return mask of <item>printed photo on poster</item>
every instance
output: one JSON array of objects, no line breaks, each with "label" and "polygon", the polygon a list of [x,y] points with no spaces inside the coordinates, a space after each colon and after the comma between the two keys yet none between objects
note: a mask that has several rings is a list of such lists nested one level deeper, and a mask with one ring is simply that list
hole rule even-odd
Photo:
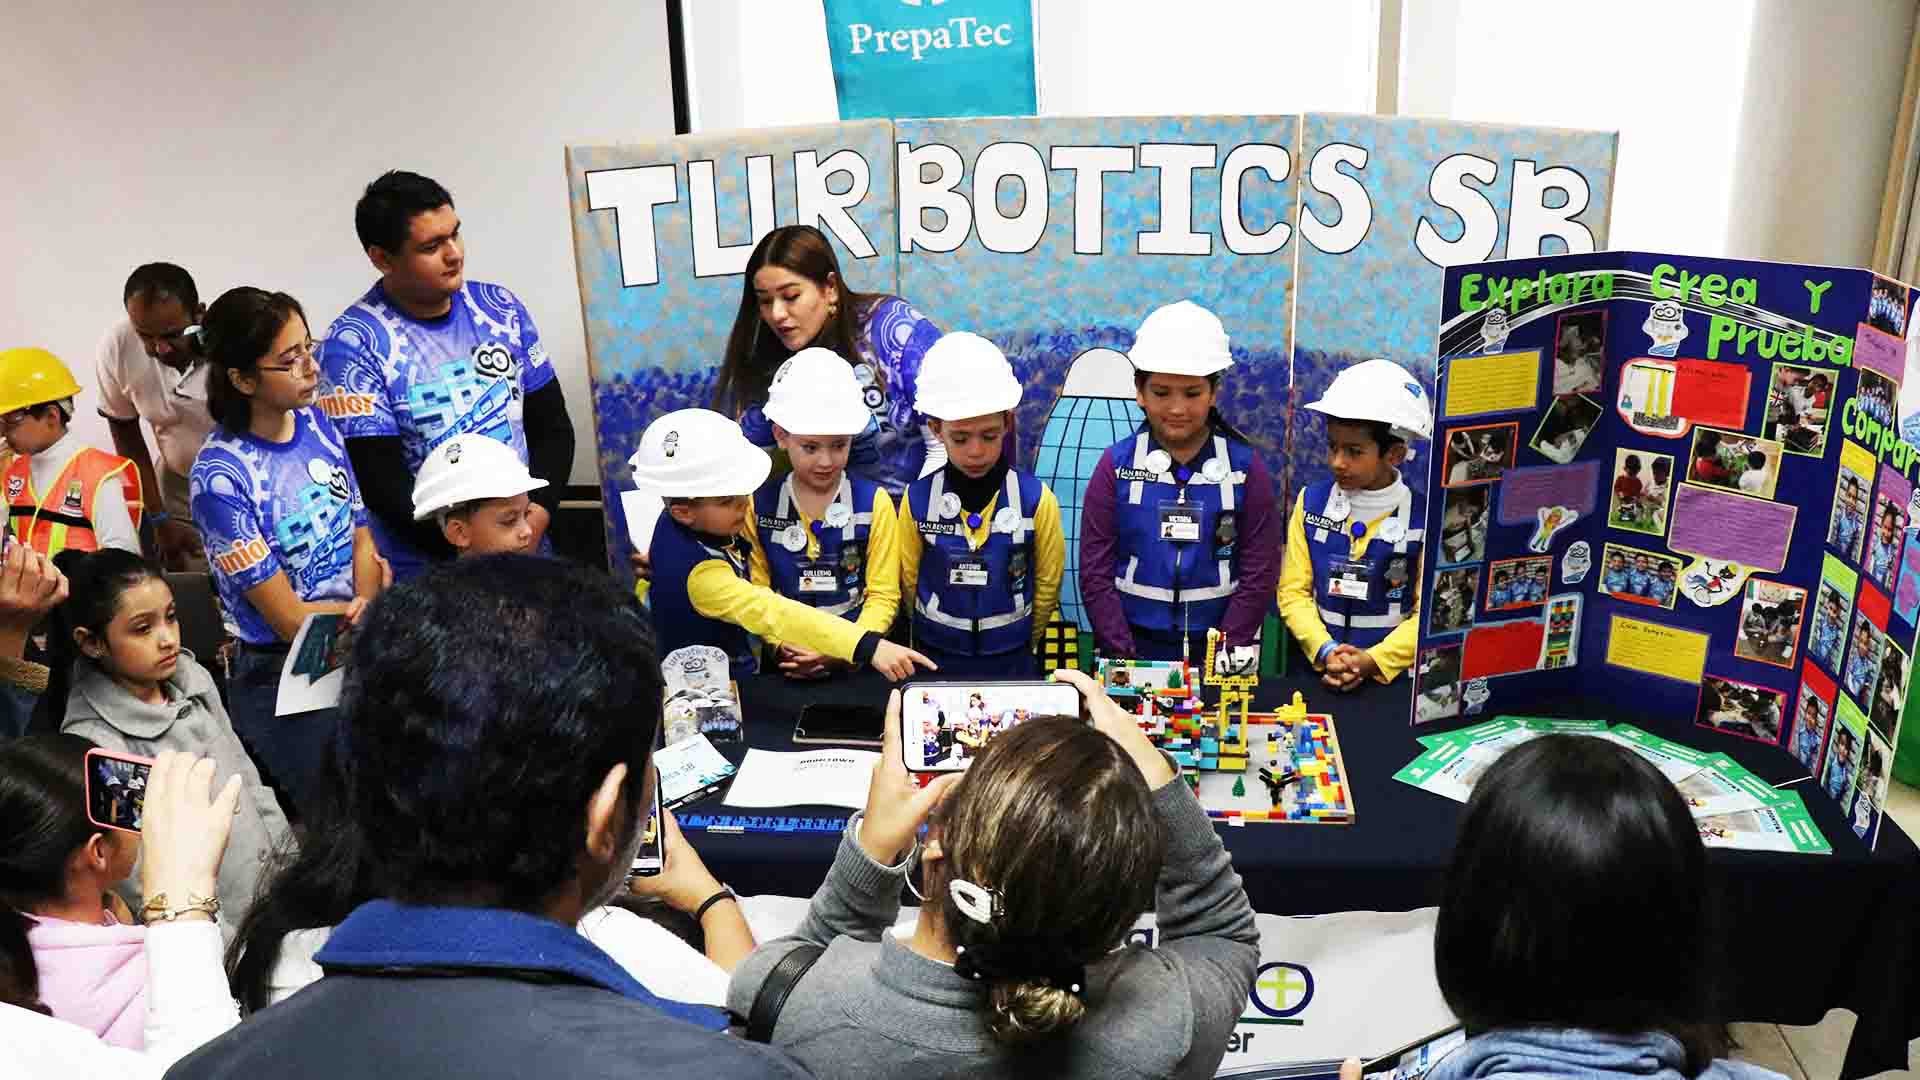
[{"label": "printed photo on poster", "polygon": [[1740,618],[1735,637],[1734,652],[1740,658],[1787,667],[1793,667],[1807,596],[1806,590],[1776,581],[1750,579],[1745,587]]},{"label": "printed photo on poster", "polygon": [[1490,487],[1478,486],[1445,490],[1441,540],[1442,565],[1479,562],[1484,560],[1490,513]]},{"label": "printed photo on poster", "polygon": [[1852,471],[1844,468],[1839,470],[1827,539],[1827,545],[1843,553],[1849,561],[1859,563],[1863,551],[1867,511],[1866,482]]},{"label": "printed photo on poster", "polygon": [[1480,569],[1477,565],[1437,571],[1431,613],[1429,617],[1429,633],[1435,635],[1461,632],[1469,628],[1474,620],[1475,604],[1480,582]]},{"label": "printed photo on poster", "polygon": [[1604,413],[1602,406],[1591,398],[1578,395],[1558,396],[1544,416],[1530,444],[1533,449],[1552,462],[1563,464],[1572,461]]},{"label": "printed photo on poster", "polygon": [[1673,457],[1625,448],[1616,450],[1609,518],[1609,524],[1618,529],[1663,537],[1667,531],[1669,499],[1672,485]]},{"label": "printed photo on poster", "polygon": [[1853,805],[1848,816],[1849,823],[1856,835],[1870,844],[1885,806],[1890,768],[1893,755],[1891,745],[1876,732],[1870,729],[1867,733],[1856,785]]},{"label": "printed photo on poster", "polygon": [[1683,560],[1671,555],[1648,551],[1628,546],[1609,543],[1604,548],[1598,591],[1617,599],[1670,609],[1674,607]]},{"label": "printed photo on poster", "polygon": [[1498,480],[1506,469],[1513,467],[1515,461],[1518,426],[1517,422],[1453,429],[1447,437],[1442,465],[1443,485],[1448,487],[1487,483]]},{"label": "printed photo on poster", "polygon": [[1415,712],[1416,723],[1427,723],[1457,717],[1460,712],[1460,645],[1422,650],[1418,661],[1415,688],[1416,695]]},{"label": "printed photo on poster", "polygon": [[1855,399],[1857,406],[1863,414],[1889,428],[1894,427],[1896,403],[1900,394],[1892,382],[1878,372],[1860,369]]},{"label": "printed photo on poster", "polygon": [[1772,499],[1777,485],[1782,446],[1778,441],[1702,426],[1695,431],[1688,477],[1691,482],[1735,491],[1765,499]]},{"label": "printed photo on poster", "polygon": [[1867,323],[1871,326],[1895,337],[1905,337],[1907,324],[1906,289],[1898,283],[1876,276],[1871,291]]},{"label": "printed photo on poster", "polygon": [[1910,529],[1904,543],[1898,584],[1893,597],[1893,608],[1903,621],[1912,624],[1920,621],[1920,529]]},{"label": "printed photo on poster", "polygon": [[1532,556],[1496,561],[1490,564],[1486,608],[1489,612],[1533,606],[1544,602],[1550,586],[1552,559],[1548,556]]},{"label": "printed photo on poster", "polygon": [[1898,726],[1906,701],[1906,676],[1908,665],[1908,656],[1888,638],[1884,644],[1877,681],[1869,713],[1869,722],[1881,732],[1892,734]]},{"label": "printed photo on poster", "polygon": [[1821,583],[1817,591],[1808,643],[1808,656],[1837,677],[1841,670],[1841,660],[1857,577],[1850,569],[1829,555],[1824,558]]},{"label": "printed photo on poster", "polygon": [[1803,679],[1789,747],[1795,758],[1813,775],[1818,775],[1821,754],[1826,742],[1833,706],[1832,699],[1823,697],[1812,679]]},{"label": "printed photo on poster", "polygon": [[1908,508],[1887,496],[1884,490],[1875,496],[1873,514],[1870,520],[1869,537],[1865,545],[1863,568],[1867,577],[1889,593],[1894,590],[1895,578],[1908,524]]},{"label": "printed photo on poster", "polygon": [[1703,679],[1697,724],[1720,732],[1778,745],[1783,719],[1786,714],[1786,692],[1717,676],[1709,675]]},{"label": "printed photo on poster", "polygon": [[1607,315],[1606,311],[1581,311],[1562,315],[1557,319],[1554,358],[1554,394],[1559,395],[1593,393],[1601,390]]},{"label": "printed photo on poster", "polygon": [[1833,377],[1829,372],[1799,365],[1775,363],[1765,421],[1761,433],[1763,437],[1782,442],[1785,452],[1818,457],[1824,455],[1833,393]]},{"label": "printed photo on poster", "polygon": [[1865,610],[1856,612],[1853,631],[1843,663],[1841,684],[1846,693],[1864,708],[1869,702],[1878,675],[1885,643],[1885,634],[1870,621]]},{"label": "printed photo on poster", "polygon": [[1844,698],[1837,701],[1820,780],[1820,788],[1844,810],[1848,806],[1865,741],[1866,727],[1863,717]]}]

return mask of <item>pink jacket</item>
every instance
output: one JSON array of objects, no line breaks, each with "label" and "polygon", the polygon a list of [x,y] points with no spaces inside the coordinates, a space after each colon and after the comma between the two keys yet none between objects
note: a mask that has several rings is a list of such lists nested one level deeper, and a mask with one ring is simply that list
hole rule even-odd
[{"label": "pink jacket", "polygon": [[119,924],[93,925],[37,916],[27,935],[38,971],[40,998],[55,1017],[91,1031],[108,1044],[135,1050],[144,1049],[148,970],[144,957],[146,928]]}]

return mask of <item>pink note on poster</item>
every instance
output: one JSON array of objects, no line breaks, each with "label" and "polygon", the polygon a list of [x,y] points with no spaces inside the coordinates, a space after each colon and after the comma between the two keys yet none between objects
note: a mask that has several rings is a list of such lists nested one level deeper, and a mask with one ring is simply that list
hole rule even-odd
[{"label": "pink note on poster", "polygon": [[1856,335],[1853,360],[1856,367],[1877,372],[1897,385],[1903,381],[1906,349],[1904,341],[1861,322]]},{"label": "pink note on poster", "polygon": [[1583,519],[1594,514],[1600,474],[1599,461],[1584,461],[1568,464],[1507,469],[1502,477],[1498,522],[1503,525],[1532,524],[1536,519],[1536,510],[1546,507],[1563,506],[1578,511]]},{"label": "pink note on poster", "polygon": [[1684,483],[1676,490],[1670,517],[1669,548],[1676,552],[1738,563],[1751,568],[1777,572],[1785,567],[1797,506]]}]

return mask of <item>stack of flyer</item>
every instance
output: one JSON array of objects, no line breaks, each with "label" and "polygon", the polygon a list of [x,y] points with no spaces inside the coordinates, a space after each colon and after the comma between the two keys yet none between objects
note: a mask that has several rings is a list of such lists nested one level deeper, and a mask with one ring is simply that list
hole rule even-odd
[{"label": "stack of flyer", "polygon": [[1830,855],[1831,846],[1813,823],[1798,793],[1773,787],[1729,757],[1675,743],[1625,723],[1610,728],[1596,720],[1503,716],[1468,728],[1418,737],[1426,751],[1397,773],[1394,779],[1450,799],[1466,803],[1478,779],[1504,752],[1541,735],[1559,733],[1586,735],[1613,741],[1648,760],[1675,785],[1692,812],[1705,846]]}]

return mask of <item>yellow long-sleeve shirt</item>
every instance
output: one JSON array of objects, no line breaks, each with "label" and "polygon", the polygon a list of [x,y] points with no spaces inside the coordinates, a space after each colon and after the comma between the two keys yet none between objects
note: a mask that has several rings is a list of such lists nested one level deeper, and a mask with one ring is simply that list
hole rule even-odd
[{"label": "yellow long-sleeve shirt", "polygon": [[[862,630],[886,634],[891,628],[900,600],[900,572],[899,517],[890,496],[884,489],[876,487],[873,494],[866,548],[864,598],[856,625]],[[749,526],[749,538],[751,543],[750,574],[754,583],[771,589],[771,574],[764,545],[768,539],[757,526]],[[806,558],[818,559],[822,546],[812,527],[814,519],[801,510],[796,501],[793,508],[807,537]]]},{"label": "yellow long-sleeve shirt", "polygon": [[[1058,606],[1065,556],[1065,542],[1057,498],[1043,482],[1041,494],[1034,516],[1034,601],[1032,646],[1037,647]],[[903,493],[899,515],[900,527],[898,536],[901,594],[909,599],[917,595],[917,582],[923,547],[916,517],[907,494]],[[976,550],[988,539],[993,515],[1003,492],[997,492],[980,515],[981,527],[966,530],[964,534],[970,547]]]},{"label": "yellow long-sleeve shirt", "polygon": [[851,662],[864,632],[857,624],[787,598],[762,585],[740,578],[724,559],[714,558],[697,563],[689,575],[686,589],[693,609],[701,616],[731,623],[765,639],[795,644],[821,654]]},{"label": "yellow long-sleeve shirt", "polygon": [[[1283,564],[1276,595],[1280,614],[1311,663],[1323,646],[1333,640],[1319,614],[1313,568],[1304,526],[1304,491],[1296,495],[1296,502],[1290,516]],[[1417,561],[1409,570],[1413,592],[1412,603],[1404,620],[1375,645],[1365,650],[1379,668],[1378,682],[1389,683],[1412,664],[1415,655],[1419,624],[1420,568]],[[1388,513],[1368,522],[1365,534],[1354,543],[1354,558],[1359,558],[1374,539],[1381,524],[1393,515]]]}]

